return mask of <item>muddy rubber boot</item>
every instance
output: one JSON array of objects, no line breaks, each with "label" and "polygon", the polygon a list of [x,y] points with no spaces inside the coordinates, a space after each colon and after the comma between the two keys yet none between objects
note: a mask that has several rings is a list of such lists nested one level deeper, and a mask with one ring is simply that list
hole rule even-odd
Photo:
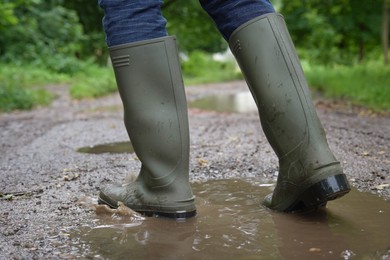
[{"label": "muddy rubber boot", "polygon": [[280,14],[273,13],[258,17],[244,24],[235,30],[229,40],[229,46],[235,56],[255,100],[259,111],[262,127],[270,144],[279,158],[279,173],[276,186],[273,192],[265,198],[264,204],[270,208],[280,211],[295,211],[308,210],[326,205],[327,201],[338,198],[349,192],[350,187],[340,165],[329,148],[324,131],[314,108],[303,71],[283,18]]},{"label": "muddy rubber boot", "polygon": [[119,91],[124,107],[124,119],[126,128],[135,152],[142,164],[139,175],[135,181],[127,184],[110,186],[102,190],[99,195],[99,203],[106,204],[116,209],[119,200],[131,209],[149,216],[155,215],[176,218],[188,218],[196,215],[196,211],[193,194],[189,182],[189,130],[186,100],[177,50],[175,37],[169,36],[161,38],[116,46],[109,49]]}]

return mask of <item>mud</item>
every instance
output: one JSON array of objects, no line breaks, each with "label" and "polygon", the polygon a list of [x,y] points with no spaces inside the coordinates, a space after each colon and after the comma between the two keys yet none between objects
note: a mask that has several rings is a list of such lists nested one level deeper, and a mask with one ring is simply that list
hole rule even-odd
[{"label": "mud", "polygon": [[264,179],[214,180],[193,184],[199,214],[195,218],[179,222],[158,218],[143,218],[135,216],[131,210],[120,210],[114,213],[112,209],[99,210],[95,227],[82,227],[72,231],[70,235],[77,250],[72,254],[84,257],[92,257],[122,259],[130,257],[134,259],[225,259],[233,256],[237,259],[312,259],[316,258],[333,259],[347,259],[353,256],[359,259],[373,259],[380,256],[390,257],[388,253],[390,227],[387,223],[390,218],[390,204],[372,194],[359,192],[355,189],[343,200],[330,201],[325,210],[303,214],[286,214],[270,211],[261,205],[261,198],[270,192],[270,188],[263,184]]},{"label": "mud", "polygon": [[[129,174],[137,172],[140,164],[134,153],[109,153],[93,154],[76,152],[78,148],[128,141],[123,124],[120,100],[117,94],[96,100],[72,101],[67,94],[67,86],[50,86],[51,90],[57,93],[58,99],[49,107],[36,109],[29,112],[14,112],[0,115],[0,258],[9,259],[73,258],[82,257],[110,258],[110,254],[95,252],[90,240],[81,234],[90,234],[94,227],[105,224],[94,209],[79,201],[84,197],[95,198],[99,189],[109,183],[125,179]],[[208,181],[256,178],[271,184],[277,179],[277,160],[262,131],[256,111],[240,112],[221,112],[190,108],[189,113],[191,137],[191,180],[194,184]],[[328,135],[329,144],[342,164],[348,177],[356,191],[369,193],[383,201],[390,198],[390,116],[378,115],[362,108],[316,99],[318,111]],[[188,102],[204,97],[223,93],[233,95],[247,90],[243,82],[187,87]],[[339,207],[330,212],[338,217],[349,204],[348,197],[337,201]],[[387,256],[386,247],[379,243],[389,237],[383,235],[378,241],[371,239],[377,245],[378,257]],[[346,245],[338,257],[350,257],[357,253]],[[320,242],[308,248],[313,254],[325,251]],[[213,208],[199,211],[199,218],[213,217]],[[275,255],[282,254],[287,247],[278,248],[276,243],[269,243]],[[252,210],[265,210],[256,206],[263,195],[260,191],[253,199],[257,201]],[[352,220],[346,216],[344,226],[355,225]],[[158,221],[156,225],[159,232],[170,232],[161,228]],[[114,235],[116,229],[110,229],[106,232]],[[223,236],[212,243],[222,243]],[[373,256],[375,249],[371,248],[369,256]],[[199,208],[203,207],[202,201],[198,201]],[[176,238],[185,240],[185,235]],[[268,221],[260,217],[257,221]],[[141,227],[145,222],[139,219]],[[290,244],[296,250],[298,245]],[[116,249],[118,245],[113,245],[112,249]],[[364,204],[360,211],[365,211]],[[145,220],[149,223],[156,220]],[[300,222],[294,219],[291,223]],[[254,236],[268,235],[263,233]],[[368,214],[372,211],[367,208]]]}]

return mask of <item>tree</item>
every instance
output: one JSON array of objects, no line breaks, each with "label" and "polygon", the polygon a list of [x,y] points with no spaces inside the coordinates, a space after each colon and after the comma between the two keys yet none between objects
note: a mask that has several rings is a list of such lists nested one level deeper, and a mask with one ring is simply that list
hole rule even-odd
[{"label": "tree", "polygon": [[15,3],[4,2],[0,2],[0,17],[2,17],[2,19],[0,19],[0,32],[6,30],[7,26],[13,25],[17,23],[19,21],[18,20],[14,13],[15,5]]},{"label": "tree", "polygon": [[46,67],[53,70],[63,72],[68,72],[75,69],[74,62],[74,58],[81,49],[81,43],[84,37],[81,25],[79,23],[77,14],[74,11],[67,9],[60,5],[61,1],[57,0],[22,0],[14,2],[12,14],[16,19],[11,21],[6,28],[1,28],[0,53],[0,60],[16,63],[27,63]]},{"label": "tree", "polygon": [[[227,45],[222,38],[211,20],[201,7],[198,0],[165,0],[162,6],[162,10],[164,17],[168,20],[167,29],[170,35],[176,35],[181,50],[188,52],[201,49],[202,51],[214,52],[226,49]],[[96,55],[96,53],[102,53],[106,48],[102,24],[103,10],[98,6],[97,1],[85,0],[70,0],[68,1],[63,1],[63,6],[71,10],[75,10],[78,15],[84,31],[88,38],[85,42],[86,48],[83,52],[86,55]]]},{"label": "tree", "polygon": [[171,0],[169,1],[165,1],[165,5],[163,7],[163,15],[168,20],[167,29],[169,34],[177,36],[180,49],[183,51],[190,52],[196,50],[200,50],[208,52],[218,52],[227,49],[227,44],[216,28],[211,19],[201,7],[198,0]]},{"label": "tree", "polygon": [[386,66],[389,62],[388,51],[388,45],[389,29],[388,10],[388,5],[387,0],[383,0],[382,15],[382,43],[383,49],[384,63]]},{"label": "tree", "polygon": [[103,11],[99,6],[97,1],[85,0],[66,0],[61,3],[66,8],[75,11],[78,17],[84,33],[84,38],[82,42],[82,48],[80,52],[80,57],[84,58],[87,57],[93,57],[101,64],[105,64],[107,60],[108,52],[107,47],[105,41],[105,37],[103,29],[102,20],[104,15]]},{"label": "tree", "polygon": [[[215,52],[224,50],[228,47],[222,38],[211,20],[203,10],[200,5],[198,0],[165,0],[162,8],[163,14],[166,18],[168,22],[167,27],[168,32],[172,35],[177,35],[177,38],[180,50],[187,52],[200,49],[209,52]],[[80,20],[84,32],[87,37],[84,41],[82,54],[85,56],[92,55],[99,57],[104,63],[107,56],[107,49],[104,40],[104,34],[102,25],[103,11],[98,5],[97,1],[85,0],[70,0],[68,1],[63,1],[63,6],[76,12]]]},{"label": "tree", "polygon": [[327,1],[317,0],[283,0],[282,12],[285,16],[293,38],[298,47],[305,50],[305,54],[312,60],[322,63],[352,63],[356,61],[361,62],[366,58],[368,52],[372,52],[378,49],[380,45],[379,41],[381,18],[382,0],[331,0]]}]

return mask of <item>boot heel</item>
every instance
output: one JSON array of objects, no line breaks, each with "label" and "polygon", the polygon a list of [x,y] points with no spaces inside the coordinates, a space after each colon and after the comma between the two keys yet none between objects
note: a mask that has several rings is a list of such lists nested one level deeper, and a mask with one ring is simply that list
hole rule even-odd
[{"label": "boot heel", "polygon": [[350,191],[350,187],[347,179],[345,174],[340,174],[333,176],[329,177],[313,185],[300,195],[294,204],[289,207],[286,211],[292,212],[303,211],[308,211],[316,209],[325,206],[328,201],[336,199],[342,197]]},{"label": "boot heel", "polygon": [[163,217],[178,220],[182,220],[196,216],[197,213],[196,210],[190,211],[184,211],[170,212],[152,211],[145,211],[139,210],[141,211],[137,211],[141,214],[148,217]]}]

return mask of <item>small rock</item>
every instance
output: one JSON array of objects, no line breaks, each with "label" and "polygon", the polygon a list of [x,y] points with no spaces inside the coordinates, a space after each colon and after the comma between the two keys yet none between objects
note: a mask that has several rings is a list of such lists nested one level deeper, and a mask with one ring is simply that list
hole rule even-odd
[{"label": "small rock", "polygon": [[69,174],[64,176],[63,179],[65,181],[72,181],[77,179],[81,176],[77,173],[75,174]]},{"label": "small rock", "polygon": [[382,190],[390,187],[390,184],[381,184],[377,186],[376,185],[375,189],[380,190]]},{"label": "small rock", "polygon": [[319,252],[323,251],[319,248],[313,248],[315,247],[311,248],[310,247],[309,252]]},{"label": "small rock", "polygon": [[57,208],[60,210],[65,210],[69,209],[69,205],[62,205]]},{"label": "small rock", "polygon": [[34,248],[34,246],[32,242],[26,242],[24,245],[25,248]]}]

